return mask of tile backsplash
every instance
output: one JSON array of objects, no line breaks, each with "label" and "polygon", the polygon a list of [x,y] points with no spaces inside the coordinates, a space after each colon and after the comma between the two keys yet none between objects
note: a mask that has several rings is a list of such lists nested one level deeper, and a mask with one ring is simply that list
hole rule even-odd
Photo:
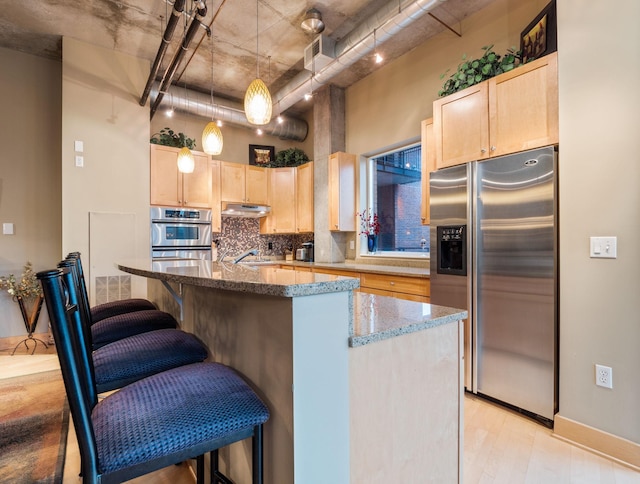
[{"label": "tile backsplash", "polygon": [[222,233],[213,233],[213,241],[217,240],[218,252],[228,249],[228,256],[237,255],[249,249],[257,247],[260,251],[261,255],[265,257],[284,258],[285,249],[295,249],[300,248],[302,243],[314,240],[314,233],[299,234],[269,235],[260,234],[260,218],[222,217]]}]

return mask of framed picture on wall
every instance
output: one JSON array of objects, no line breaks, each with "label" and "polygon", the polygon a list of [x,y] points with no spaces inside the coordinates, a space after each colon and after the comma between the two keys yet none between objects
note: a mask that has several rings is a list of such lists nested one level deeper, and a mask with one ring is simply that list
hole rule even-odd
[{"label": "framed picture on wall", "polygon": [[274,146],[257,145],[251,144],[249,146],[249,164],[252,165],[265,166],[269,166],[275,159],[275,150]]},{"label": "framed picture on wall", "polygon": [[557,50],[556,4],[555,0],[551,1],[521,33],[520,49],[522,53],[522,62],[525,63],[531,60],[544,56]]}]

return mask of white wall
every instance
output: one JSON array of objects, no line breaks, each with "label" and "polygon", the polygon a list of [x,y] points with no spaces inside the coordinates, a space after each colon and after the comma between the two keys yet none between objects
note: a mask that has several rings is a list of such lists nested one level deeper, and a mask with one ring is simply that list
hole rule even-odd
[{"label": "white wall", "polygon": [[[640,93],[637,86],[640,75],[640,2],[633,0],[585,3],[578,0],[558,0],[559,47],[560,157],[560,415],[640,444],[640,349],[640,319],[637,302],[640,295],[640,252],[638,246],[640,231]],[[618,259],[589,259],[589,236],[618,236]],[[594,386],[594,363],[613,367],[613,390]]]},{"label": "white wall", "polygon": [[[14,223],[15,235],[0,235],[0,274],[5,275],[12,273],[19,278],[27,261],[31,262],[35,271],[53,268],[60,258],[61,250],[61,190],[60,171],[61,121],[60,117],[61,95],[61,63],[55,61],[0,48],[0,143],[2,150],[0,157],[0,223]],[[0,337],[24,335],[25,330],[18,304],[3,290],[0,294]],[[43,307],[36,332],[47,332],[48,317]]]},{"label": "white wall", "polygon": [[[149,62],[68,38],[63,38],[62,100],[62,246],[64,254],[75,250],[82,253],[88,284],[95,276],[112,275],[117,257],[148,257],[149,251],[149,107],[141,107],[138,102],[148,76]],[[103,224],[97,230],[104,231],[111,225],[109,232],[112,242],[102,237],[92,238],[99,248],[90,253],[90,213],[96,214],[93,220]],[[84,142],[84,168],[76,167],[74,143],[77,139]],[[146,281],[142,278],[134,278],[133,295],[146,295]],[[117,214],[123,214],[123,230],[118,231]],[[123,240],[127,243],[115,246]]]}]

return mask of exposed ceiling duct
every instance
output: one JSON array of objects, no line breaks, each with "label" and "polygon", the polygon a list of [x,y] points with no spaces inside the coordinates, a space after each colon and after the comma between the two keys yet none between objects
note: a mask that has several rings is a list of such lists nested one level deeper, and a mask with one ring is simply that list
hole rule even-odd
[{"label": "exposed ceiling duct", "polygon": [[211,34],[207,26],[203,25],[200,20],[206,16],[207,10],[206,4],[200,0],[197,4],[196,13],[189,26],[180,47],[176,52],[171,62],[164,75],[157,95],[151,106],[150,113],[150,117],[152,118],[169,86],[170,86],[174,75],[192,40],[197,30],[202,27],[206,28],[209,35]]},{"label": "exposed ceiling duct", "polygon": [[396,1],[390,2],[368,18],[335,44],[335,60],[315,73],[313,77],[307,72],[302,72],[296,76],[273,96],[275,112],[283,112],[302,99],[315,88],[327,83],[338,74],[374,50],[373,33],[376,29],[376,43],[381,44],[446,0],[417,0],[403,7]]},{"label": "exposed ceiling duct", "polygon": [[[434,8],[448,0],[417,0],[404,6],[393,0],[387,4],[360,24],[335,44],[335,60],[316,72],[312,79],[310,73],[304,71],[297,75],[273,96],[275,112],[282,112],[303,99],[305,95],[322,85],[328,83],[331,79],[374,50],[374,28],[376,32],[376,41],[379,45],[389,39]],[[171,95],[175,103],[174,109],[184,113],[203,117],[220,119],[225,122],[254,129],[255,127],[247,122],[242,106],[235,107],[216,105],[212,107],[210,97],[195,91],[186,91],[183,98],[180,93]],[[302,141],[306,138],[308,129],[307,123],[298,119],[286,118],[281,125],[275,119],[261,129],[267,134],[290,140]]]},{"label": "exposed ceiling duct", "polygon": [[[241,104],[225,101],[226,105],[212,104],[210,95],[191,90],[176,89],[171,95],[173,109],[178,112],[210,119],[218,119],[224,122],[239,126],[255,129],[256,127],[248,122]],[[274,119],[268,124],[260,127],[265,134],[285,139],[297,141],[304,141],[308,133],[308,125],[305,120],[283,116],[282,124]],[[151,94],[152,99],[158,94],[154,89]]]},{"label": "exposed ceiling duct", "polygon": [[173,37],[174,32],[183,11],[186,0],[176,0],[173,6],[172,12],[164,32],[160,46],[153,64],[145,87],[139,103],[142,107],[145,105],[150,92],[167,49]]}]

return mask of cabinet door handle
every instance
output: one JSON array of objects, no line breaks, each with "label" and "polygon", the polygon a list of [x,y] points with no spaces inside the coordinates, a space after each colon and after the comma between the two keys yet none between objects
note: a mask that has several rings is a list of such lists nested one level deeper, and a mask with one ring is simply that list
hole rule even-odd
[{"label": "cabinet door handle", "polygon": [[481,154],[482,152],[483,154],[487,152],[488,151],[484,148],[482,148],[481,150]]},{"label": "cabinet door handle", "polygon": [[391,281],[390,284],[392,286],[396,285],[395,284],[395,282]]},{"label": "cabinet door handle", "polygon": [[496,150],[496,146],[491,146],[491,151],[495,151]]}]

